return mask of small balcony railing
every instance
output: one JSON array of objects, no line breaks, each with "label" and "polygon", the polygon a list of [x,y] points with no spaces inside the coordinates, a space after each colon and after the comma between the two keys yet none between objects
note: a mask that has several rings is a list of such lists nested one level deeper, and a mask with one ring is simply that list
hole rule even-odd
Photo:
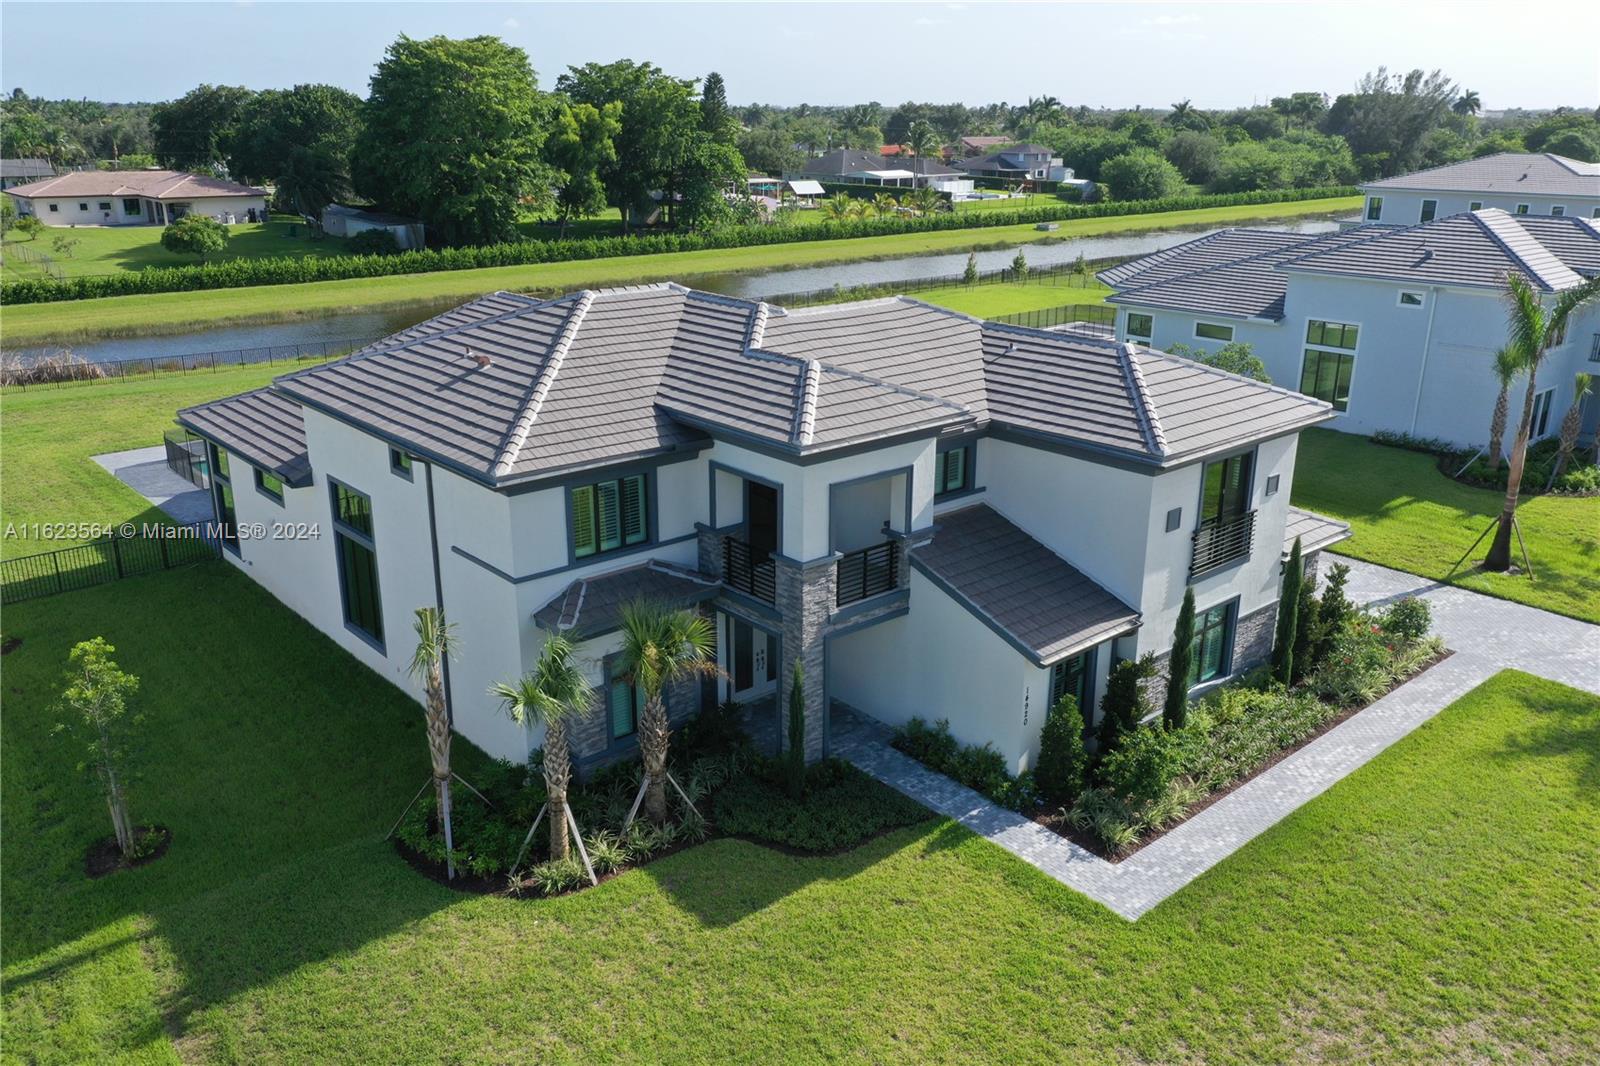
[{"label": "small balcony railing", "polygon": [[1190,578],[1194,579],[1223,568],[1249,555],[1251,550],[1256,512],[1251,511],[1243,514],[1204,521],[1194,532]]},{"label": "small balcony railing", "polygon": [[746,542],[731,536],[724,536],[723,541],[723,583],[729,588],[746,594],[766,604],[775,604],[775,564],[767,553],[753,548]]},{"label": "small balcony railing", "polygon": [[895,589],[898,583],[900,545],[898,541],[886,542],[844,554],[836,563],[836,605],[841,607]]}]

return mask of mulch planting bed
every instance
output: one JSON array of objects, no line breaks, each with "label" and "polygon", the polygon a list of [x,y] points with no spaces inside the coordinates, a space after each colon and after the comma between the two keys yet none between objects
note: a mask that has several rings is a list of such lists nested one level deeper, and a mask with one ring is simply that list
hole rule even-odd
[{"label": "mulch planting bed", "polygon": [[121,870],[147,865],[163,857],[167,852],[172,839],[171,830],[164,826],[135,826],[134,833],[137,838],[152,831],[160,834],[160,841],[151,852],[130,862],[124,860],[114,835],[103,838],[90,846],[85,855],[85,874],[92,879],[97,879]]}]

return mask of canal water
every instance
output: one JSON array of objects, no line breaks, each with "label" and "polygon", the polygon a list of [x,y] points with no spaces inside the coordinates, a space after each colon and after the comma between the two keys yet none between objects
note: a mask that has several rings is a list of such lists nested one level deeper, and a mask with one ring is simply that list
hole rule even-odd
[{"label": "canal water", "polygon": [[[6,351],[7,356],[30,358],[56,353],[67,347],[81,358],[97,362],[125,360],[177,360],[190,354],[246,352],[246,361],[266,360],[265,350],[375,339],[402,330],[460,301],[451,299],[434,306],[414,306],[387,312],[359,312],[260,324],[198,329],[183,334],[100,340]],[[958,252],[755,272],[687,275],[679,280],[705,290],[749,299],[838,287],[850,288],[961,274],[969,253]],[[980,271],[1008,267],[1020,246],[1033,267],[1075,262],[1079,256],[1091,261],[1144,255],[1218,231],[1214,229],[1192,229],[1036,242],[976,252]],[[1281,223],[1255,223],[1252,228],[1311,234],[1337,230],[1336,220],[1307,219]],[[974,231],[974,239],[981,240],[981,231]]]}]

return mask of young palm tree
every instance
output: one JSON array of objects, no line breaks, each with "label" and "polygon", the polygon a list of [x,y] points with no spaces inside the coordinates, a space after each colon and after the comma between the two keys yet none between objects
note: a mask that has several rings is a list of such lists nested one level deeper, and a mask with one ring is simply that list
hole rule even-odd
[{"label": "young palm tree", "polygon": [[881,217],[891,217],[895,214],[899,204],[892,194],[885,192],[880,192],[873,198],[872,205],[875,213]]},{"label": "young palm tree", "polygon": [[1592,380],[1590,373],[1578,372],[1575,378],[1573,401],[1562,422],[1560,433],[1560,442],[1557,458],[1551,477],[1551,484],[1562,475],[1575,447],[1580,429],[1581,415],[1583,400],[1591,392]]},{"label": "young palm tree", "polygon": [[490,693],[500,699],[505,710],[519,724],[539,723],[545,727],[543,772],[548,798],[551,860],[565,860],[569,854],[567,799],[572,769],[567,727],[569,720],[585,717],[595,708],[595,694],[574,655],[571,641],[558,635],[547,638],[533,671],[513,683],[496,683]]},{"label": "young palm tree", "polygon": [[1501,385],[1492,417],[1488,449],[1488,459],[1491,473],[1497,472],[1503,456],[1503,440],[1509,414],[1509,398],[1510,388],[1516,376],[1522,369],[1521,361],[1516,351],[1509,347],[1501,347],[1493,358],[1493,370]]},{"label": "young palm tree", "polygon": [[1516,351],[1527,371],[1528,378],[1522,414],[1511,452],[1506,496],[1495,537],[1483,564],[1486,570],[1504,572],[1511,567],[1511,541],[1521,480],[1525,463],[1536,391],[1536,378],[1540,364],[1549,351],[1564,342],[1567,322],[1574,312],[1600,298],[1600,277],[1591,278],[1556,295],[1547,309],[1540,294],[1522,274],[1507,273],[1506,288],[1510,310],[1508,346]]},{"label": "young palm tree", "polygon": [[666,820],[666,767],[670,737],[669,721],[663,697],[666,686],[687,678],[716,675],[715,642],[710,620],[692,611],[672,608],[656,601],[637,601],[624,606],[621,613],[622,650],[620,668],[626,679],[645,693],[645,707],[637,728],[645,775],[645,815],[658,825]]},{"label": "young palm tree", "polygon": [[438,814],[445,841],[448,879],[454,877],[450,784],[452,774],[450,761],[451,731],[442,678],[442,663],[451,652],[455,627],[434,607],[416,609],[414,627],[418,641],[410,665],[410,673],[422,681],[424,687],[426,727],[437,799]]},{"label": "young palm tree", "polygon": [[858,201],[853,197],[841,192],[835,194],[824,201],[824,213],[829,220],[845,220],[856,216],[859,212]]}]

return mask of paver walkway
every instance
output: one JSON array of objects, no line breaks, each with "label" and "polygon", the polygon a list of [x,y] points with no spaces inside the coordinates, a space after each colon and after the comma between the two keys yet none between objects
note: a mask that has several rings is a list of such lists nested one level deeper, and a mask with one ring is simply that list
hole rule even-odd
[{"label": "paver walkway", "polygon": [[835,717],[833,752],[934,810],[953,819],[1127,919],[1134,920],[1503,668],[1514,668],[1600,694],[1600,627],[1355,560],[1341,560],[1352,568],[1347,593],[1354,602],[1380,604],[1413,594],[1429,601],[1436,630],[1456,654],[1392,692],[1122,862],[1112,864],[888,747],[888,728],[848,713]]},{"label": "paver walkway", "polygon": [[172,472],[166,462],[166,450],[164,445],[93,456],[95,462],[180,523],[190,524],[212,521],[213,511],[209,493]]}]

